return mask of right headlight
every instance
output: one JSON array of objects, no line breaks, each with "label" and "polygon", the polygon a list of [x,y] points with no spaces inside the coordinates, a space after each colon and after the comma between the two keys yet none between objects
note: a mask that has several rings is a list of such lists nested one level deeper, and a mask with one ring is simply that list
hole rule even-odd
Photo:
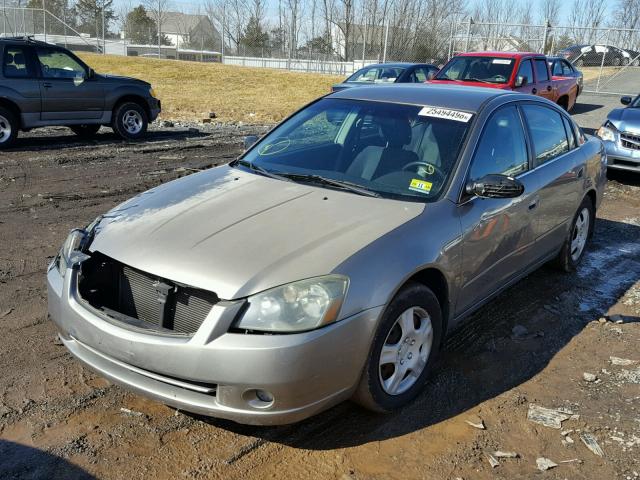
[{"label": "right headlight", "polygon": [[604,141],[610,141],[615,142],[615,133],[617,130],[611,122],[607,120],[597,131],[596,135]]},{"label": "right headlight", "polygon": [[248,298],[249,306],[236,326],[242,329],[269,332],[290,333],[311,330],[336,321],[348,287],[348,278],[338,275],[329,275],[295,282],[274,288],[254,295]]}]

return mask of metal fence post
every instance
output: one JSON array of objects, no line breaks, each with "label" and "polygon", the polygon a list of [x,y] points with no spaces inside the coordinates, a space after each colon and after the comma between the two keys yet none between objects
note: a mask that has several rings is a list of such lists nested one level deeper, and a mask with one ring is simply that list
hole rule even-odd
[{"label": "metal fence post", "polygon": [[364,30],[363,42],[362,57],[362,67],[364,67],[365,60],[366,44],[367,24],[365,21]]},{"label": "metal fence post", "polygon": [[473,23],[473,19],[470,17],[468,22],[466,34],[465,47],[465,51],[469,51],[469,47],[471,31],[471,27]]},{"label": "metal fence post", "polygon": [[542,47],[541,52],[542,54],[546,54],[546,48],[548,36],[548,32],[550,27],[549,19],[545,19],[544,26],[544,30]]},{"label": "metal fence post", "polygon": [[45,43],[47,41],[46,22],[46,7],[45,0],[42,0],[43,20],[44,39]]},{"label": "metal fence post", "polygon": [[7,31],[6,24],[6,0],[3,0],[3,36],[6,36]]},{"label": "metal fence post", "polygon": [[386,61],[387,49],[389,30],[389,21],[387,21],[386,29],[385,34],[384,46],[383,55],[383,63],[387,62]]},{"label": "metal fence post", "polygon": [[599,92],[599,87],[602,75],[604,63],[607,54],[609,50],[609,39],[611,31],[610,28],[607,32],[605,43],[605,50],[602,57],[599,74],[598,77],[596,87],[596,92]]}]

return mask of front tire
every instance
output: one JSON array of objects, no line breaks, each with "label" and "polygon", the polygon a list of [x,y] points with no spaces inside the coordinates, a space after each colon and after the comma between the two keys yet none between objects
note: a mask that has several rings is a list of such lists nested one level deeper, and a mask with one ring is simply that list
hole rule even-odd
[{"label": "front tire", "polygon": [[9,110],[3,107],[0,107],[0,149],[6,149],[11,147],[14,143],[18,133],[19,125],[16,116]]},{"label": "front tire", "polygon": [[115,133],[122,138],[128,140],[136,140],[144,136],[147,130],[148,124],[148,118],[146,112],[139,104],[132,102],[127,102],[120,105],[114,110],[114,114],[112,122],[112,127]]},{"label": "front tire", "polygon": [[368,409],[379,412],[390,412],[407,404],[421,392],[437,356],[442,337],[442,317],[441,308],[437,298],[430,289],[420,283],[410,283],[398,292],[385,311],[376,332],[371,350],[359,384],[353,400]]},{"label": "front tire", "polygon": [[566,272],[574,272],[583,257],[586,246],[593,233],[593,229],[595,221],[595,211],[593,203],[589,197],[585,197],[573,219],[570,230],[559,254],[555,261],[557,267]]},{"label": "front tire", "polygon": [[77,135],[82,138],[90,138],[96,135],[102,125],[96,124],[85,124],[83,125],[74,125],[69,128]]}]

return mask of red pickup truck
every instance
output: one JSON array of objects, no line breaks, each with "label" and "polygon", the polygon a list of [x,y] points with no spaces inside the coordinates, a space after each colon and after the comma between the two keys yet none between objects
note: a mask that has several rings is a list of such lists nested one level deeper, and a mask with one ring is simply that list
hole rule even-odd
[{"label": "red pickup truck", "polygon": [[426,83],[451,83],[494,88],[507,89],[542,96],[560,105],[569,112],[575,104],[578,90],[576,78],[560,77],[553,78],[550,71],[546,57],[542,54],[513,52],[471,52],[457,55],[447,62],[434,78]]}]

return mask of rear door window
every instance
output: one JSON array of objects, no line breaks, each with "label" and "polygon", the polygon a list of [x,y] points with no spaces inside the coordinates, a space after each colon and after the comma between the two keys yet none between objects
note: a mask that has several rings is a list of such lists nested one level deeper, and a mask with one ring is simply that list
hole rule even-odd
[{"label": "rear door window", "polygon": [[562,76],[564,75],[562,62],[558,61],[554,61],[552,67],[552,75],[555,76]]},{"label": "rear door window", "polygon": [[30,64],[27,60],[27,52],[25,47],[8,46],[4,48],[3,63],[3,73],[6,78],[27,78],[34,77],[33,70]]},{"label": "rear door window", "polygon": [[569,144],[562,115],[554,110],[540,105],[533,105],[529,104],[522,107],[531,135],[537,165],[543,164],[569,151]]},{"label": "rear door window", "polygon": [[537,82],[544,82],[549,80],[549,78],[546,60],[542,59],[535,59],[534,62],[535,63],[536,79]]},{"label": "rear door window", "polygon": [[520,115],[515,106],[508,106],[500,109],[492,115],[485,127],[472,163],[470,173],[470,180],[477,180],[488,174],[500,174],[514,176],[528,170],[528,156],[524,131]]}]

